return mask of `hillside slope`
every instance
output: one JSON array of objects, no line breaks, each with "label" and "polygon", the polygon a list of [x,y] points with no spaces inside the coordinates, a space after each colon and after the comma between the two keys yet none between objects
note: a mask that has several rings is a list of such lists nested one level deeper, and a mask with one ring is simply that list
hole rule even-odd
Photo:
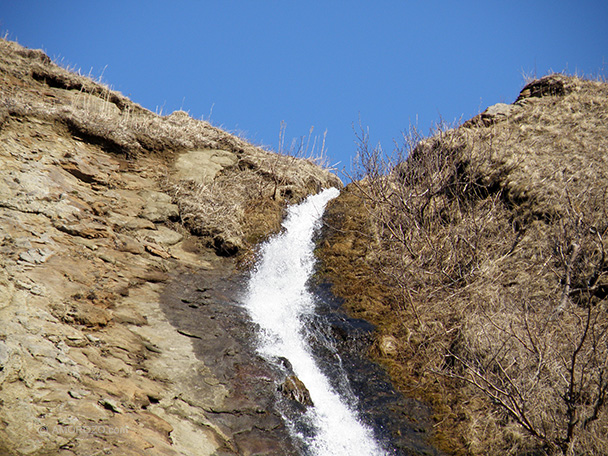
[{"label": "hillside slope", "polygon": [[105,86],[54,65],[44,53],[2,40],[0,44],[0,365],[0,455],[120,455],[291,454],[295,452],[272,402],[280,378],[257,358],[247,343],[246,319],[234,301],[239,285],[235,258],[246,256],[254,244],[278,228],[285,205],[323,187],[342,185],[334,175],[307,161],[270,153],[182,112],[159,117]]},{"label": "hillside slope", "polygon": [[388,368],[394,381],[405,394],[434,403],[436,413],[435,440],[445,451],[455,454],[607,454],[606,428],[608,423],[605,401],[608,388],[608,263],[605,256],[608,225],[608,84],[556,74],[528,83],[513,104],[497,104],[457,128],[443,130],[428,139],[411,136],[395,163],[385,163],[379,151],[371,150],[364,135],[359,144],[363,179],[350,185],[328,209],[327,241],[322,248],[325,272],[334,284],[334,291],[345,298],[352,312],[375,323],[379,329],[374,356]]}]

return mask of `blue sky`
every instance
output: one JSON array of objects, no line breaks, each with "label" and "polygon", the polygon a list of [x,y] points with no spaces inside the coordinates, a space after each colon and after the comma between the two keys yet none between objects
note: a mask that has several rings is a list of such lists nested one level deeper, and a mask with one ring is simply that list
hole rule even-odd
[{"label": "blue sky", "polygon": [[415,124],[424,134],[440,119],[450,122],[468,119],[496,102],[513,102],[524,83],[524,75],[544,75],[553,70],[592,76],[608,76],[608,1],[396,1],[314,1],[234,0],[200,1],[53,1],[3,0],[0,9],[0,30],[24,46],[43,49],[57,62],[98,78],[152,111],[167,113],[180,109],[276,151],[282,122],[286,123],[285,143],[309,133],[319,137],[327,130],[326,147],[329,162],[347,170],[356,151],[353,123],[369,127],[371,141],[389,150],[402,131]]}]

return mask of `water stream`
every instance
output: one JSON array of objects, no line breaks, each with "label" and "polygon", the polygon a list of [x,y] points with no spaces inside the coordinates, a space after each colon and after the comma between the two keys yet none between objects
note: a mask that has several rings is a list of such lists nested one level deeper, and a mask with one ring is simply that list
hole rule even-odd
[{"label": "water stream", "polygon": [[356,411],[356,399],[350,389],[345,375],[340,382],[331,382],[319,366],[308,343],[311,337],[309,321],[314,320],[316,304],[314,296],[309,292],[307,284],[314,269],[313,236],[319,225],[326,204],[338,195],[338,189],[328,189],[307,199],[299,205],[291,207],[283,224],[284,231],[263,245],[260,258],[250,278],[245,305],[259,329],[258,352],[269,361],[289,368],[306,386],[314,405],[305,408],[299,413],[284,414],[293,436],[303,442],[304,452],[312,456],[342,456],[346,455],[379,456],[386,454],[374,437],[372,429],[362,422]]}]

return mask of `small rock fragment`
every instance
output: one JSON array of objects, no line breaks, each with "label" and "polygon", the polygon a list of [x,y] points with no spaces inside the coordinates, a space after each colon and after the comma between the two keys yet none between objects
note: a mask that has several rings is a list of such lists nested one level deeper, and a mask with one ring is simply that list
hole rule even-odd
[{"label": "small rock fragment", "polygon": [[281,386],[280,384],[279,390],[283,393],[284,396],[305,406],[313,406],[309,391],[304,384],[299,378],[294,375],[290,375],[286,379]]},{"label": "small rock fragment", "polygon": [[87,396],[89,393],[83,390],[71,390],[67,392],[69,396],[75,399],[81,399]]},{"label": "small rock fragment", "polygon": [[20,260],[30,263],[35,264],[40,264],[46,262],[54,252],[52,250],[45,248],[34,248],[20,254],[19,256]]},{"label": "small rock fragment", "polygon": [[106,409],[114,412],[115,413],[121,413],[121,410],[114,400],[105,398],[100,400],[99,403],[102,406]]}]

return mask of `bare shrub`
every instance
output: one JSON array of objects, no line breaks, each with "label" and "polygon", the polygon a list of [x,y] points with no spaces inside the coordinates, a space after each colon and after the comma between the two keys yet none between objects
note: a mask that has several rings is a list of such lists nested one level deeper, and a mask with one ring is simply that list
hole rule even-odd
[{"label": "bare shrub", "polygon": [[507,291],[495,296],[491,302],[479,302],[464,323],[459,337],[446,351],[448,361],[440,372],[465,381],[483,393],[507,415],[541,443],[547,454],[579,454],[584,449],[587,454],[603,454],[608,442],[602,429],[607,425],[605,402],[608,389],[608,320],[606,294],[603,283],[606,268],[603,238],[607,228],[590,225],[584,214],[578,214],[569,208],[570,217],[560,221],[554,232],[553,254],[550,258],[550,267],[560,284],[551,294],[538,296]]},{"label": "bare shrub", "polygon": [[[381,278],[382,290],[365,299],[358,296],[352,310],[370,317],[380,330],[375,354],[388,368],[402,392],[433,402],[436,412],[436,438],[441,447],[454,454],[606,454],[608,419],[605,408],[608,331],[605,245],[608,178],[608,84],[554,75],[527,84],[517,102],[492,115],[483,113],[457,128],[440,128],[428,139],[413,131],[404,136],[404,144],[389,158],[378,148],[371,148],[365,130],[358,135],[360,169],[348,193],[360,199],[356,207],[367,214],[367,221],[349,229],[368,235],[367,246],[357,253],[367,266],[351,260],[350,264],[359,269],[349,275],[350,280],[369,283],[366,273]],[[339,232],[347,225],[346,220],[335,229],[335,248],[327,249],[328,270],[338,265],[342,240],[352,235]],[[356,284],[340,285],[345,292],[362,288]],[[386,351],[382,341],[390,336],[394,348]]]}]

